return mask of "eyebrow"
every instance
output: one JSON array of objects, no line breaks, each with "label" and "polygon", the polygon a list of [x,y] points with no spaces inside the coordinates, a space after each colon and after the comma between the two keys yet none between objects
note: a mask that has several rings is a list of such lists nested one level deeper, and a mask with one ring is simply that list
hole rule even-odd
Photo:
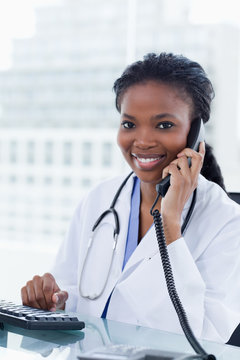
[{"label": "eyebrow", "polygon": [[126,113],[124,113],[123,112],[122,117],[125,117],[131,120],[135,120],[136,118],[133,116]]},{"label": "eyebrow", "polygon": [[[157,114],[151,117],[152,120],[160,120],[167,117],[172,117],[176,118],[177,117],[173,114],[168,113],[164,113],[162,114]],[[135,120],[137,119],[133,116],[126,113],[123,113],[122,116],[127,118],[131,120]]]},{"label": "eyebrow", "polygon": [[155,119],[160,120],[167,117],[172,117],[176,118],[177,117],[173,114],[168,113],[164,113],[162,114],[158,114],[154,115],[151,119]]}]

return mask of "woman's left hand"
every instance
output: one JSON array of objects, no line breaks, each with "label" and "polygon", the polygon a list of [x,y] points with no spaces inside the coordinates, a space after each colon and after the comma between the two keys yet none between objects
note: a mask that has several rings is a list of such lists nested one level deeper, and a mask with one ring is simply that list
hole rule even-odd
[{"label": "woman's left hand", "polygon": [[[170,186],[161,204],[161,211],[167,244],[181,237],[181,215],[185,204],[197,186],[198,182],[198,177],[200,173],[203,163],[205,152],[205,143],[201,141],[199,148],[199,153],[190,148],[186,148],[178,154],[176,159],[169,164],[163,171],[163,179],[169,174],[171,174],[170,181]],[[188,158],[191,158],[191,167],[189,167]]]}]

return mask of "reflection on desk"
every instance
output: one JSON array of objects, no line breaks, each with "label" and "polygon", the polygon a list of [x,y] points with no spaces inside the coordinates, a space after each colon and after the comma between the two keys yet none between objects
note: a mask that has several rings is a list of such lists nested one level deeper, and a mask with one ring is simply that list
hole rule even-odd
[{"label": "reflection on desk", "polygon": [[[5,326],[4,330],[0,330],[0,350],[2,351],[7,349],[16,351],[20,354],[31,354],[31,359],[47,358],[48,360],[59,359],[64,360],[77,359],[77,356],[94,349],[102,346],[114,344],[126,344],[130,345],[150,348],[159,350],[179,352],[193,354],[193,350],[183,335],[178,335],[144,327],[136,326],[108,320],[78,315],[85,322],[86,328],[81,331],[38,331],[26,330],[7,325]],[[201,344],[206,351],[215,355],[218,360],[240,360],[240,348],[207,341],[201,341]]]},{"label": "reflection on desk", "polygon": [[42,356],[38,355],[28,354],[22,352],[21,354],[19,351],[11,350],[6,348],[0,347],[0,359],[3,360],[11,360],[15,359],[20,360],[40,360]]}]

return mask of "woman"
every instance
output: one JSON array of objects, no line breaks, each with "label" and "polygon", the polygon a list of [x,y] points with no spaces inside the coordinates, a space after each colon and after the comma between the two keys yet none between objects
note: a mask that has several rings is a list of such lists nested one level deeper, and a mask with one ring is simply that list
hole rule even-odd
[{"label": "woman", "polygon": [[[103,182],[84,197],[75,213],[66,239],[59,252],[53,273],[35,277],[22,288],[23,304],[54,311],[58,308],[87,313],[96,316],[160,329],[173,332],[182,332],[174,309],[170,301],[167,291],[150,210],[156,198],[156,185],[170,173],[171,184],[164,198],[159,199],[156,206],[161,212],[167,245],[177,290],[195,336],[221,342],[226,342],[240,320],[240,292],[237,286],[240,270],[240,207],[230,200],[225,192],[221,173],[209,147],[201,143],[198,152],[187,147],[187,137],[194,119],[201,118],[204,123],[208,121],[213,93],[212,85],[200,65],[183,57],[163,53],[158,56],[150,53],[144,59],[129,66],[115,83],[116,107],[120,114],[120,124],[118,134],[118,143],[125,158],[134,172],[121,190],[115,204],[115,209],[119,214],[120,231],[116,245],[113,238],[114,216],[110,210],[97,227],[90,252],[88,246],[94,224],[101,214],[108,209],[122,181],[122,177]],[[197,198],[193,212],[183,237],[181,228],[193,200],[193,192],[197,187]],[[187,162],[191,157],[191,168]],[[112,253],[113,243],[116,249]]]}]

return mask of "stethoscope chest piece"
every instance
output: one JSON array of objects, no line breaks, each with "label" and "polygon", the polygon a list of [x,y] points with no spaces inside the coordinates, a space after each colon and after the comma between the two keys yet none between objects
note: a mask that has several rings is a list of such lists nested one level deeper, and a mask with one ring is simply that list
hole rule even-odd
[{"label": "stethoscope chest piece", "polygon": [[[126,183],[133,173],[132,171],[124,180],[117,191],[109,208],[102,213],[98,218],[92,228],[92,233],[88,242],[80,276],[79,287],[79,292],[82,297],[94,300],[100,297],[103,293],[105,289],[111,273],[113,265],[114,255],[117,248],[117,242],[120,231],[120,226],[119,217],[115,207],[115,205],[122,190]],[[182,235],[185,232],[195,206],[196,200],[197,189],[195,189],[192,198],[191,204],[181,229]],[[154,207],[156,200],[153,206]]]}]

